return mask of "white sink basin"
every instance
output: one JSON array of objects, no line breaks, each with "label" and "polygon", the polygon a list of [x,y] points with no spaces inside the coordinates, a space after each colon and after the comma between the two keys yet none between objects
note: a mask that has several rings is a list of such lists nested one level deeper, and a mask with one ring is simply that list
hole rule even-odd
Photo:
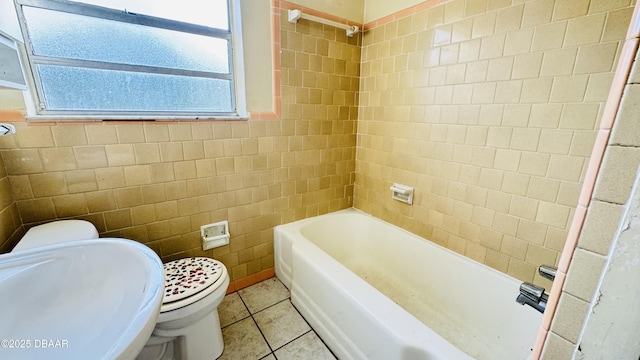
[{"label": "white sink basin", "polygon": [[164,284],[164,273],[161,261],[151,249],[135,241],[111,238],[103,238],[58,244],[0,255],[0,359],[133,359],[141,350],[152,332],[161,306]]}]

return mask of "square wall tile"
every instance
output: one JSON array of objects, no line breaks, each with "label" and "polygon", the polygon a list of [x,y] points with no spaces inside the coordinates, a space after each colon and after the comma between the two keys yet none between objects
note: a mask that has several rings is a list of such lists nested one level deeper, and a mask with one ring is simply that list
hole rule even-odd
[{"label": "square wall tile", "polygon": [[640,134],[640,123],[636,120],[640,114],[640,84],[628,84],[625,89],[619,111],[610,141],[615,144],[640,146],[640,140],[638,134]]},{"label": "square wall tile", "polygon": [[578,247],[603,255],[607,255],[612,241],[620,223],[624,208],[624,206],[596,200],[593,200],[590,204],[584,224],[578,242]]},{"label": "square wall tile", "polygon": [[590,302],[593,296],[605,263],[605,257],[601,255],[597,254],[578,248],[575,252],[565,282],[564,291],[584,301]]},{"label": "square wall tile", "polygon": [[564,359],[572,359],[576,346],[565,339],[559,336],[553,332],[549,332],[540,358],[545,360]]},{"label": "square wall tile", "polygon": [[640,163],[640,148],[613,146],[609,146],[603,159],[599,176],[595,186],[593,197],[596,199],[611,203],[624,204],[627,200]]},{"label": "square wall tile", "polygon": [[573,296],[567,293],[562,293],[558,305],[555,316],[552,321],[551,331],[559,335],[573,343],[577,343],[585,319],[589,308],[589,303]]}]

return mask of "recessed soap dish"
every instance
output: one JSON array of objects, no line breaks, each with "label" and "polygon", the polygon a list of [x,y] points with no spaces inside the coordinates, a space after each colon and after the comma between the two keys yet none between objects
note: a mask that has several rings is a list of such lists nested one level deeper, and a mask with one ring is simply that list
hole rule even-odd
[{"label": "recessed soap dish", "polygon": [[399,201],[412,205],[413,202],[414,188],[401,184],[395,183],[389,188],[392,192],[392,198]]}]

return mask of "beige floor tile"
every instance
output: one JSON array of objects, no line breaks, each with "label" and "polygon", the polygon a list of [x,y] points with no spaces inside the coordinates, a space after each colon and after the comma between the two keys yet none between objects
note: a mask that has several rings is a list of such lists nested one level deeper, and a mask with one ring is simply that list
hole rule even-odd
[{"label": "beige floor tile", "polygon": [[269,355],[261,359],[262,360],[276,360],[276,358],[273,354],[269,354]]},{"label": "beige floor tile", "polygon": [[332,360],[336,359],[326,346],[313,331],[310,331],[299,338],[277,350],[275,354],[278,360],[295,360],[302,359],[325,360]]},{"label": "beige floor tile", "polygon": [[244,289],[239,290],[238,293],[248,308],[251,314],[255,314],[259,311],[290,297],[290,294],[288,290],[277,278],[273,277]]},{"label": "beige floor tile", "polygon": [[303,334],[311,329],[307,323],[293,306],[290,301],[286,300],[268,308],[254,315],[255,320],[268,342],[272,349],[276,349],[282,346]]},{"label": "beige floor tile", "polygon": [[246,307],[237,292],[235,292],[225,296],[218,308],[219,317],[220,319],[221,327],[224,327],[244,318],[248,317],[250,315]]},{"label": "beige floor tile", "polygon": [[256,360],[268,355],[271,351],[255,323],[251,318],[247,318],[238,322],[228,326],[222,329],[225,348],[219,360],[235,359],[242,360]]}]

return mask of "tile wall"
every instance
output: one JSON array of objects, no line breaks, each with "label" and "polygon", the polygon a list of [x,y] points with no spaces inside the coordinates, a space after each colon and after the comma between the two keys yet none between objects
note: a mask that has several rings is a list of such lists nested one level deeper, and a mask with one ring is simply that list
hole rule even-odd
[{"label": "tile wall", "polygon": [[[24,233],[23,227],[9,182],[2,157],[0,155],[0,249],[0,253],[5,251],[11,247]],[[22,119],[22,114],[21,105],[15,105],[22,103],[22,96],[20,92],[12,90],[0,89],[0,121],[13,121]]]},{"label": "tile wall", "polygon": [[[281,30],[281,117],[272,120],[180,122],[121,122],[28,124],[16,121],[18,132],[15,136],[0,138],[0,153],[7,172],[0,177],[0,197],[2,201],[2,233],[15,232],[15,223],[3,220],[7,217],[21,219],[18,225],[27,227],[51,220],[71,218],[87,219],[96,225],[101,235],[130,238],[147,244],[166,261],[185,256],[199,255],[212,256],[222,261],[230,271],[232,280],[237,280],[273,267],[273,226],[305,217],[351,207],[354,180],[358,82],[360,54],[358,37],[347,39],[343,31],[301,20],[297,25],[288,23],[284,12]],[[199,237],[200,225],[229,219],[231,238],[230,245],[202,252]],[[2,243],[1,252],[9,251],[19,236]]]},{"label": "tile wall", "polygon": [[[570,358],[574,353],[581,358],[596,358],[607,352],[606,344],[614,343],[619,355],[626,354],[635,356],[631,347],[624,346],[625,340],[601,336],[602,323],[588,323],[590,315],[607,324],[614,324],[620,332],[626,324],[615,324],[609,318],[605,319],[607,313],[598,308],[601,276],[607,271],[611,271],[611,265],[606,262],[616,256],[616,252],[623,251],[629,256],[633,256],[633,249],[613,250],[611,246],[616,237],[619,226],[640,166],[640,128],[637,121],[640,109],[640,65],[637,52],[640,34],[637,27],[631,27],[627,37],[628,56],[626,69],[621,66],[619,73],[625,87],[620,89],[621,101],[612,109],[613,114],[601,122],[599,131],[600,149],[594,149],[594,157],[599,156],[601,160],[600,170],[594,183],[588,184],[593,191],[580,199],[580,205],[585,207],[586,214],[561,294],[556,313],[550,325],[541,359]],[[621,309],[619,313],[609,315],[633,321],[633,315],[628,313],[628,309]],[[626,294],[605,293],[607,299],[625,296]],[[633,271],[631,267],[625,266],[623,271]],[[633,285],[629,284],[629,294],[633,293]]]},{"label": "tile wall", "polygon": [[[621,44],[632,10],[632,1],[458,0],[376,24],[364,34],[361,53],[358,38],[347,38],[343,31],[302,20],[296,25],[288,23],[283,9],[280,25],[281,67],[280,75],[281,115],[277,119],[242,122],[103,122],[99,124],[18,124],[17,136],[0,138],[0,151],[7,173],[0,178],[1,211],[2,251],[9,251],[28,226],[60,218],[85,218],[97,225],[102,236],[125,236],[148,244],[166,260],[197,253],[216,257],[228,264],[234,281],[273,266],[272,226],[299,218],[355,206],[520,279],[549,285],[534,275],[537,264],[556,263],[567,234]],[[229,218],[232,236],[231,245],[203,253],[199,249],[199,225]],[[388,188],[395,181],[416,187],[416,204],[411,207],[391,200]],[[2,109],[15,109],[6,102],[19,96],[3,94]],[[358,116],[357,161],[355,147]]]},{"label": "tile wall", "polygon": [[0,247],[4,247],[8,243],[12,243],[23,235],[23,230],[17,207],[13,197],[8,177],[1,156],[0,158],[0,240]]},{"label": "tile wall", "polygon": [[[499,1],[454,0],[427,10],[418,10],[375,26],[363,36],[360,103],[354,206],[408,229],[451,249],[524,281],[533,281],[548,288],[550,284],[535,274],[539,264],[556,264],[565,242],[612,79],[617,59],[632,13],[631,1],[567,0]],[[412,207],[392,200],[389,188],[394,181],[416,188],[415,202]]]}]

